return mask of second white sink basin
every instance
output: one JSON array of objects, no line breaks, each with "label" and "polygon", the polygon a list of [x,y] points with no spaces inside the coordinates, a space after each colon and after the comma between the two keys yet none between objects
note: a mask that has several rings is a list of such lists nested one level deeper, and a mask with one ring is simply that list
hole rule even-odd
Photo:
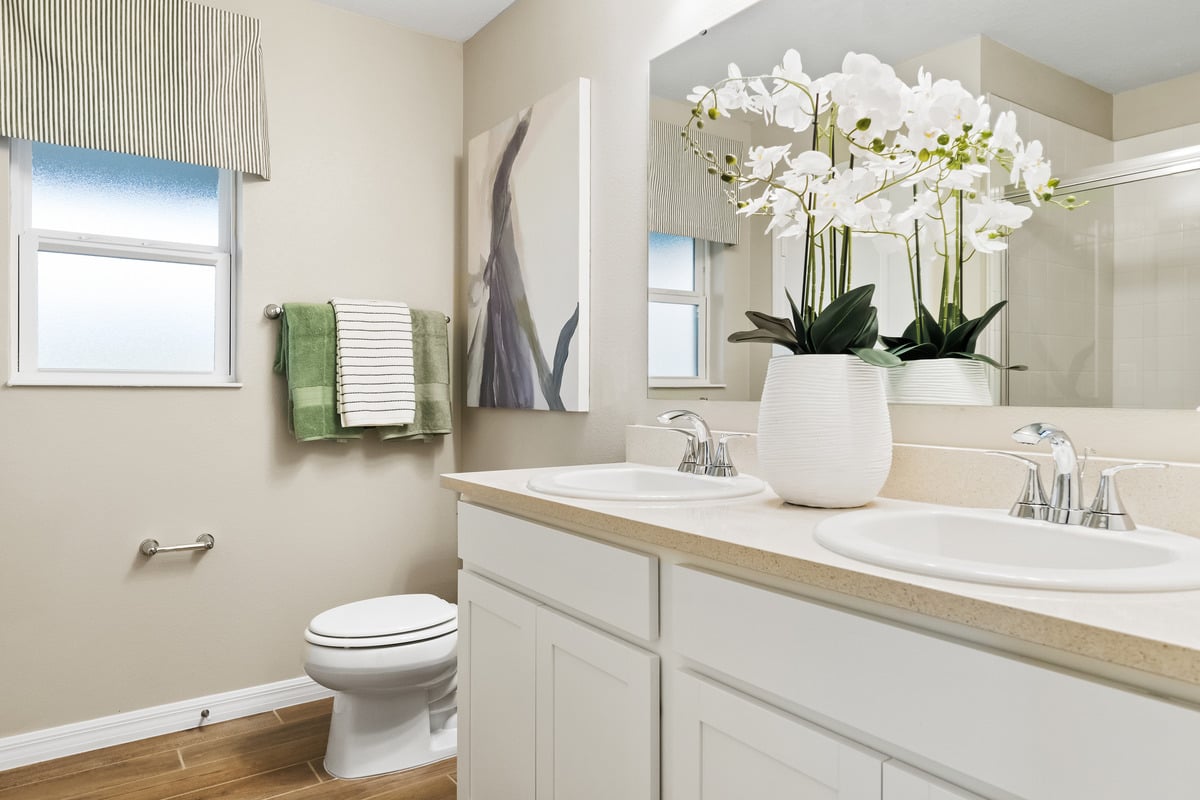
[{"label": "second white sink basin", "polygon": [[539,473],[528,480],[528,488],[541,493],[575,498],[651,502],[677,502],[735,498],[755,494],[763,490],[764,484],[759,479],[746,475],[726,478],[689,474],[668,468],[626,463],[570,468]]},{"label": "second white sink basin", "polygon": [[1082,527],[1017,519],[998,511],[939,508],[926,510],[867,510],[847,513],[821,521],[815,529],[815,539],[827,549],[861,561],[925,575],[1007,586],[1088,591],[1168,591],[1200,588],[1200,539],[1147,527],[1129,532],[1100,531]]}]

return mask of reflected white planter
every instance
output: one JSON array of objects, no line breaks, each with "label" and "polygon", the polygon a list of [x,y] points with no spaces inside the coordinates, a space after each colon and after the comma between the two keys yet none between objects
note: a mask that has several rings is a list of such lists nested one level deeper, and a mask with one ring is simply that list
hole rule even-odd
[{"label": "reflected white planter", "polygon": [[759,415],[757,444],[761,478],[787,503],[824,508],[842,508],[862,506],[876,497],[890,472],[892,452],[891,426],[885,398],[883,369],[871,367],[855,357],[840,355],[793,355],[772,358],[768,366]]},{"label": "reflected white planter", "polygon": [[943,358],[906,362],[904,366],[888,370],[887,379],[888,401],[893,403],[959,405],[995,405],[989,382],[989,370],[994,368],[982,362],[955,358]]}]

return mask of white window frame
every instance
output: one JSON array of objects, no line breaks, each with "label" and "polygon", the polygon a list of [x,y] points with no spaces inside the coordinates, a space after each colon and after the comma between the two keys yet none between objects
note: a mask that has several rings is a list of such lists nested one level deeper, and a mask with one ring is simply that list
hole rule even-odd
[{"label": "white window frame", "polygon": [[[10,287],[11,307],[10,386],[134,386],[177,387],[238,387],[236,380],[236,311],[238,307],[238,229],[241,185],[240,176],[228,170],[220,170],[218,184],[219,232],[216,247],[143,239],[137,239],[32,228],[32,144],[27,140],[10,139],[10,200],[11,206]],[[46,252],[181,263],[215,267],[216,273],[214,284],[214,369],[210,372],[56,369],[41,368],[38,364],[37,261],[40,252]]]},{"label": "white window frame", "polygon": [[697,335],[697,376],[648,376],[650,388],[678,388],[699,387],[712,388],[719,385],[713,383],[711,377],[709,307],[711,280],[710,244],[707,240],[693,238],[693,291],[675,290],[648,287],[648,303],[662,303],[698,306]]}]

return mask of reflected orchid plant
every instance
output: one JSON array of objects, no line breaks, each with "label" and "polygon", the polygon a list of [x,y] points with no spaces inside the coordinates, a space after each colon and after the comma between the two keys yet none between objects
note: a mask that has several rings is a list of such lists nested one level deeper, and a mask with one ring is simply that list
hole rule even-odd
[{"label": "reflected orchid plant", "polygon": [[[1039,141],[1025,141],[1017,134],[1015,113],[1006,110],[993,120],[985,98],[972,96],[957,80],[934,79],[922,68],[913,87],[898,78],[893,69],[869,54],[847,53],[840,70],[815,79],[805,74],[799,52],[790,49],[769,75],[743,76],[735,64],[729,65],[727,77],[711,87],[697,86],[687,100],[695,104],[683,134],[685,144],[706,162],[708,171],[730,184],[740,214],[769,216],[767,230],[778,236],[804,239],[804,277],[798,306],[793,300],[794,327],[811,325],[821,310],[851,289],[851,236],[870,236],[904,249],[908,257],[915,320],[902,337],[882,337],[890,352],[904,360],[940,357],[972,358],[1001,366],[973,351],[979,334],[1003,306],[1003,301],[972,321],[963,314],[963,267],[977,254],[1004,251],[1007,238],[1044,203],[1075,207],[1075,197],[1059,201],[1053,195],[1057,184]],[[701,150],[692,137],[692,129],[739,111],[803,136],[803,143],[751,147],[744,160]],[[1012,185],[1026,189],[1032,207],[987,196],[990,177],[1005,174]],[[927,310],[922,271],[942,270],[936,315]],[[743,332],[741,340],[758,340]]]}]

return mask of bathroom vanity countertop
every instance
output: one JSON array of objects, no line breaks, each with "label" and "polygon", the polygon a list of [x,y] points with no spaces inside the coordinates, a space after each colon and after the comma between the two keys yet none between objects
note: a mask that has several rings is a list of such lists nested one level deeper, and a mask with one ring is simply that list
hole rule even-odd
[{"label": "bathroom vanity countertop", "polygon": [[[787,505],[769,490],[741,499],[680,504],[651,504],[552,497],[528,490],[527,480],[545,468],[450,474],[442,475],[442,486],[460,492],[466,500],[567,528],[615,535],[635,546],[639,542],[867,601],[1158,677],[1200,688],[1200,592],[1108,593],[1039,590],[993,586],[916,575],[860,562],[826,550],[811,535],[818,521],[846,511],[813,509]],[[904,509],[919,505],[908,501],[880,498],[868,507]]]}]

